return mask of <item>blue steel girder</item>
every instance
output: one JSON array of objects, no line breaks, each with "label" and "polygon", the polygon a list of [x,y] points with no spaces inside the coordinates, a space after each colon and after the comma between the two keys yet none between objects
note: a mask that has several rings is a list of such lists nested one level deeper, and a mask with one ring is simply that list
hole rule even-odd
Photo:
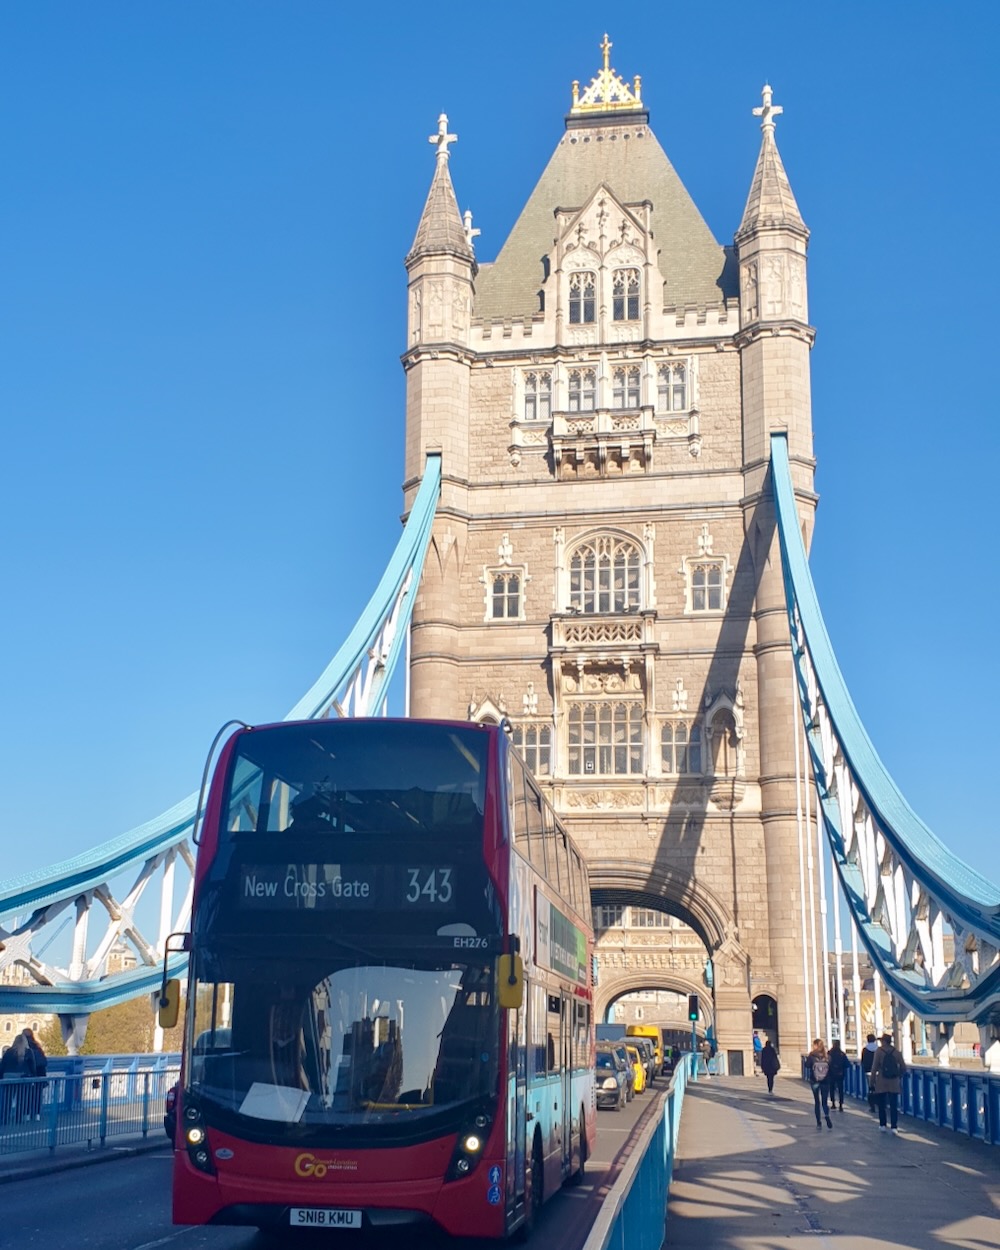
[{"label": "blue steel girder", "polygon": [[[0,922],[27,916],[23,922],[0,927],[0,971],[19,966],[35,985],[0,983],[0,1011],[51,1011],[82,1015],[149,991],[159,982],[163,946],[167,933],[188,928],[194,861],[191,839],[199,795],[193,794],[158,817],[70,859],[0,883]],[[396,548],[372,596],[348,636],[315,683],[287,713],[284,720],[383,714],[388,688],[405,650],[407,632],[429,542],[441,486],[441,456],[429,453],[414,504]],[[33,952],[33,942],[72,907],[76,913],[71,968],[58,969]],[[133,915],[140,897],[158,873],[162,874],[159,936],[154,942],[143,937]],[[120,938],[130,943],[140,964],[133,970],[100,977],[109,951]],[[107,911],[108,925],[92,955],[86,956],[89,919],[96,906]],[[188,869],[187,888],[179,909],[173,907],[174,871],[179,866]],[[135,881],[119,902],[109,884],[126,872],[135,871]],[[178,968],[186,967],[186,959],[178,956]]]},{"label": "blue steel girder", "polygon": [[983,1022],[1000,1014],[1000,889],[953,854],[913,812],[874,749],[847,689],[826,630],[805,553],[790,470],[786,435],[771,435],[771,472],[796,682],[823,827],[857,932],[885,984],[908,1008],[927,1020]]}]

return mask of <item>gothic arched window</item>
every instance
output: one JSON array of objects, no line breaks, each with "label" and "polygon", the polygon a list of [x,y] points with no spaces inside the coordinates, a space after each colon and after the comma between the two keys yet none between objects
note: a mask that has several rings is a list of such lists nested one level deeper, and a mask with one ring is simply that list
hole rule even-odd
[{"label": "gothic arched window", "polygon": [[570,274],[569,283],[569,320],[571,324],[593,324],[596,320],[596,275],[588,270]]},{"label": "gothic arched window", "polygon": [[535,776],[548,775],[551,771],[551,729],[550,725],[533,724],[513,725],[512,732],[512,741]]},{"label": "gothic arched window", "polygon": [[517,619],[520,615],[520,577],[518,573],[507,570],[498,570],[492,574],[492,619]]},{"label": "gothic arched window", "polygon": [[552,376],[550,372],[529,372],[524,375],[524,420],[528,422],[549,421],[551,416]]},{"label": "gothic arched window", "polygon": [[641,609],[641,551],[635,543],[611,536],[599,536],[580,545],[573,553],[570,564],[570,607],[582,613],[621,613]]},{"label": "gothic arched window", "polygon": [[659,365],[657,379],[657,411],[662,412],[676,412],[685,411],[688,407],[687,369],[685,365],[680,363]]},{"label": "gothic arched window", "polygon": [[616,702],[603,700],[592,702],[577,702],[570,705],[568,721],[568,770],[571,775],[635,775],[644,773],[643,731],[644,707],[639,701]]},{"label": "gothic arched window", "polygon": [[633,321],[639,319],[640,289],[639,269],[634,268],[614,270],[612,285],[613,295],[613,321]]},{"label": "gothic arched window", "polygon": [[615,368],[613,374],[612,401],[614,409],[635,409],[639,407],[641,402],[641,375],[639,367]]},{"label": "gothic arched window", "polygon": [[723,606],[723,578],[722,565],[716,562],[695,564],[691,571],[691,603],[693,611],[698,612],[722,610]]},{"label": "gothic arched window", "polygon": [[568,390],[569,411],[573,413],[594,411],[596,399],[596,372],[591,369],[574,369],[569,371]]},{"label": "gothic arched window", "polygon": [[702,751],[701,728],[696,723],[689,727],[684,721],[664,722],[661,731],[661,759],[662,771],[666,774],[700,774],[702,770]]}]

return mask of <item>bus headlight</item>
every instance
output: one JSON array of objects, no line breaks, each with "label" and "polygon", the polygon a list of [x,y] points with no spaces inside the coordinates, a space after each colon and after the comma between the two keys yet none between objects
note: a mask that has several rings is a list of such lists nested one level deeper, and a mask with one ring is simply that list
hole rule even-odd
[{"label": "bus headlight", "polygon": [[208,1146],[206,1130],[199,1106],[188,1102],[184,1107],[183,1120],[183,1136],[189,1159],[194,1167],[205,1173],[214,1174],[215,1170]]},{"label": "bus headlight", "polygon": [[491,1116],[478,1112],[467,1129],[459,1134],[451,1161],[445,1179],[453,1180],[465,1177],[473,1171],[481,1158],[491,1124]]}]

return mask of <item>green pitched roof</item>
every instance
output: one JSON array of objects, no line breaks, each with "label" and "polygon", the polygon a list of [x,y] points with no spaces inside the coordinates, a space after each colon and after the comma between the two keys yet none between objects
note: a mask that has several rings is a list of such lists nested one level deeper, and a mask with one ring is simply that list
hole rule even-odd
[{"label": "green pitched roof", "polygon": [[495,262],[481,267],[476,286],[475,317],[490,321],[529,317],[539,311],[539,294],[544,277],[543,257],[552,253],[556,228],[554,210],[581,208],[601,182],[625,205],[651,201],[653,236],[664,280],[664,307],[713,306],[738,293],[726,250],[717,243],[641,113],[629,119],[619,114],[573,118]]}]

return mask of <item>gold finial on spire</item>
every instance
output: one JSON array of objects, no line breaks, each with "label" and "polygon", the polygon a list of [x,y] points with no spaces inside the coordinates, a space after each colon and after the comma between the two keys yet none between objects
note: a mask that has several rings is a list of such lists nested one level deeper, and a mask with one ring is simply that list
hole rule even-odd
[{"label": "gold finial on spire", "polygon": [[580,93],[578,81],[573,82],[571,114],[592,113],[641,108],[641,78],[636,76],[631,89],[610,65],[610,52],[613,45],[606,32],[600,46],[603,56],[603,66],[584,92]]},{"label": "gold finial on spire", "polygon": [[437,145],[437,163],[446,163],[448,159],[448,145],[453,142],[457,142],[458,136],[454,134],[448,133],[448,119],[446,113],[440,113],[438,121],[438,132],[428,137],[428,141]]},{"label": "gold finial on spire", "polygon": [[773,134],[775,127],[775,117],[783,113],[782,106],[772,106],[772,87],[766,82],[762,90],[762,106],[753,109],[753,115],[761,117],[761,127],[762,131]]}]

